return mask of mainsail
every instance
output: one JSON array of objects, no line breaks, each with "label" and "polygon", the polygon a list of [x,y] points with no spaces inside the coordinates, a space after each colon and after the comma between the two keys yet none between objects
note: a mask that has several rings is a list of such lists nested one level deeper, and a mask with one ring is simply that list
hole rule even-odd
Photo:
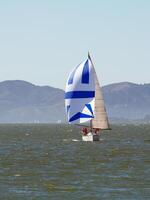
[{"label": "mainsail", "polygon": [[89,55],[88,54],[88,59],[83,62],[74,69],[73,70],[69,75],[66,85],[65,96],[65,104],[68,121],[70,123],[75,123],[75,124],[79,123],[84,123],[90,121],[92,125],[93,128],[108,129],[109,129],[109,125],[106,111],[102,94],[97,77],[92,61]]},{"label": "mainsail", "polygon": [[95,102],[94,113],[94,117],[92,121],[92,127],[95,128],[106,129],[110,129],[109,126],[108,119],[104,103],[102,92],[100,87],[99,84],[97,77],[96,76],[95,83]]}]

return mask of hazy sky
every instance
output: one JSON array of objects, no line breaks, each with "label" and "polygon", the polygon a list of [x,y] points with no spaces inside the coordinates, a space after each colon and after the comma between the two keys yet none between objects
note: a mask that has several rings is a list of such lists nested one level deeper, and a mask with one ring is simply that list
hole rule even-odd
[{"label": "hazy sky", "polygon": [[58,0],[0,0],[0,81],[16,79],[25,80],[40,85],[50,85],[55,87],[64,88],[65,82],[68,74],[70,70],[86,58],[88,50],[90,50],[101,85],[105,85],[114,82],[129,81],[137,83],[150,83],[150,0]]}]

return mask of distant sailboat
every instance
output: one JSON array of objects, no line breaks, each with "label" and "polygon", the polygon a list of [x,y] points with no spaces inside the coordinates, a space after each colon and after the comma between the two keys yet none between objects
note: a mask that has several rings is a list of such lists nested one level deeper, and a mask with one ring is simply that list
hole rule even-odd
[{"label": "distant sailboat", "polygon": [[88,53],[88,58],[83,62],[73,69],[69,75],[66,85],[65,96],[65,104],[67,116],[69,124],[78,124],[83,126],[83,133],[82,137],[83,141],[99,141],[99,131],[106,129],[104,130],[110,129],[110,128],[106,111],[103,98],[101,89],[98,80],[92,61],[90,56]]}]

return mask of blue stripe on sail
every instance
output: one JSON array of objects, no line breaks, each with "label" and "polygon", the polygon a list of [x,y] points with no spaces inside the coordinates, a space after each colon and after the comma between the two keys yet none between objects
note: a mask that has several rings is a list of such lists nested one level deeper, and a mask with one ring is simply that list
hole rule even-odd
[{"label": "blue stripe on sail", "polygon": [[81,98],[91,98],[95,97],[95,91],[72,91],[70,92],[66,92],[65,95],[65,99]]},{"label": "blue stripe on sail", "polygon": [[71,105],[67,105],[66,109],[67,107],[67,114],[69,112],[70,106]]},{"label": "blue stripe on sail", "polygon": [[74,76],[78,67],[80,66],[78,65],[73,71],[70,76],[68,81],[68,85],[72,84],[73,82]]},{"label": "blue stripe on sail", "polygon": [[93,111],[91,105],[89,104],[85,104],[88,109],[92,114],[93,116]]},{"label": "blue stripe on sail", "polygon": [[82,83],[85,84],[89,84],[89,68],[88,59],[84,65],[82,75]]},{"label": "blue stripe on sail", "polygon": [[79,112],[77,113],[69,119],[69,122],[71,122],[81,118],[93,118],[93,116],[81,113],[82,112]]},{"label": "blue stripe on sail", "polygon": [[68,81],[68,85],[72,84],[73,82],[74,75],[76,71],[76,68],[71,74]]}]

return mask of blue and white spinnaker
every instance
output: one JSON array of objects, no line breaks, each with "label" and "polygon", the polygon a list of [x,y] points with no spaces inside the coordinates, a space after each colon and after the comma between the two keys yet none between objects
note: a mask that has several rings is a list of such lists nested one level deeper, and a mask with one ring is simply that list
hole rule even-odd
[{"label": "blue and white spinnaker", "polygon": [[65,96],[65,105],[67,114],[68,122],[71,123],[83,123],[89,121],[94,118],[95,92],[95,71],[91,61],[89,57],[88,58],[88,59],[83,62],[75,68],[73,70],[69,75],[66,85]]}]

